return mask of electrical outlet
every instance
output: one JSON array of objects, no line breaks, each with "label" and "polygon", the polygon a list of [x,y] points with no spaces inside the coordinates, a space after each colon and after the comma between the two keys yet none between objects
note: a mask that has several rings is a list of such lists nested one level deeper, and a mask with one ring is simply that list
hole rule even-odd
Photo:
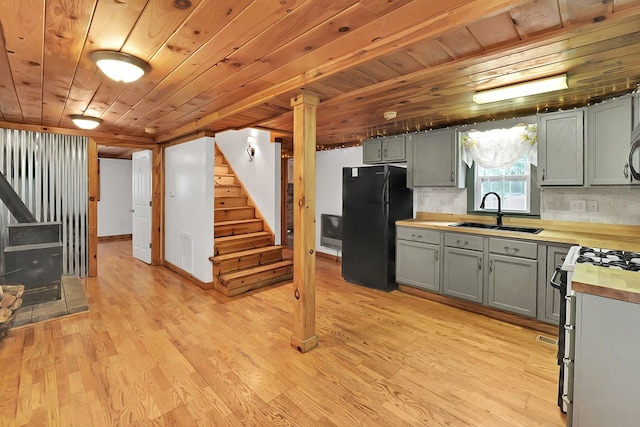
[{"label": "electrical outlet", "polygon": [[586,210],[586,200],[571,200],[570,203],[570,209],[571,211],[580,212],[585,212]]},{"label": "electrical outlet", "polygon": [[599,208],[598,203],[598,201],[592,200],[588,201],[587,202],[587,212],[598,212]]}]

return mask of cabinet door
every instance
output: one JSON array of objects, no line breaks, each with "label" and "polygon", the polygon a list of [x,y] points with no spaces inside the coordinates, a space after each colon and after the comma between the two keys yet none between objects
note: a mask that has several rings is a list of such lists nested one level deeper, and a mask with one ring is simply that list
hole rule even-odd
[{"label": "cabinet door", "polygon": [[629,144],[631,138],[632,122],[632,97],[622,98],[592,106],[587,109],[587,129],[588,183],[592,185],[607,185],[626,184],[630,182],[628,166]]},{"label": "cabinet door", "polygon": [[634,128],[639,125],[640,125],[640,93],[638,93],[633,96],[633,126]]},{"label": "cabinet door", "polygon": [[536,317],[537,271],[537,261],[528,259],[490,254],[489,261],[488,305],[506,311],[532,317]]},{"label": "cabinet door", "polygon": [[482,303],[483,291],[483,276],[482,272],[483,260],[483,253],[478,251],[468,250],[446,247],[444,257],[443,292],[448,295],[480,303]]},{"label": "cabinet door", "polygon": [[556,266],[562,265],[568,252],[568,247],[548,246],[547,251],[547,263],[546,280],[544,284],[545,296],[545,302],[544,319],[556,324],[559,322],[560,308],[560,304],[565,304],[561,299],[559,290],[555,289],[549,284],[555,270]]},{"label": "cabinet door", "polygon": [[382,160],[382,138],[376,138],[378,139],[365,140],[363,143],[363,163],[380,163]]},{"label": "cabinet door", "polygon": [[412,146],[413,154],[411,160],[413,182],[413,186],[441,186],[445,187],[456,186],[456,169],[455,165],[457,160],[456,151],[456,134],[454,129],[445,129],[441,130],[412,134],[413,141]]},{"label": "cabinet door", "polygon": [[568,112],[541,114],[538,119],[538,181],[541,186],[564,185],[583,185],[583,159],[584,145],[583,110],[576,110]]},{"label": "cabinet door", "polygon": [[405,135],[396,135],[383,138],[382,147],[382,157],[383,161],[390,162],[402,162],[406,161],[406,152]]},{"label": "cabinet door", "polygon": [[440,261],[440,247],[436,244],[429,244],[402,240],[398,240],[396,247],[396,281],[399,283],[409,285],[428,290],[438,292],[440,289]]}]

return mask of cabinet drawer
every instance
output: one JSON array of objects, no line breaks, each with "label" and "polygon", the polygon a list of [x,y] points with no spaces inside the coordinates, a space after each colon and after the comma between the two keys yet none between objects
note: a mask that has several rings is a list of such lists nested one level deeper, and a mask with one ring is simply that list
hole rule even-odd
[{"label": "cabinet drawer", "polygon": [[533,259],[537,259],[537,244],[532,242],[526,242],[514,240],[497,238],[489,238],[489,251],[492,253]]},{"label": "cabinet drawer", "polygon": [[440,233],[441,232],[422,228],[412,227],[397,227],[397,239],[414,241],[418,242],[438,244],[440,243]]},{"label": "cabinet drawer", "polygon": [[451,233],[446,233],[445,236],[445,245],[450,247],[454,247],[482,251],[483,249],[483,237],[465,234]]}]

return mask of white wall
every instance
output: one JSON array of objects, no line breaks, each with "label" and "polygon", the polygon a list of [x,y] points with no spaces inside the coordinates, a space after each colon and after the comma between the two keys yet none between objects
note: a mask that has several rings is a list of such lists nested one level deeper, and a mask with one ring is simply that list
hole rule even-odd
[{"label": "white wall", "polygon": [[132,209],[132,161],[125,159],[99,159],[100,181],[100,198],[97,204],[98,214],[97,226],[98,236],[111,236],[132,234],[132,214],[130,210]]},{"label": "white wall", "polygon": [[316,251],[333,255],[342,255],[336,249],[320,246],[321,226],[321,214],[332,214],[342,216],[342,167],[354,167],[365,166],[362,162],[362,146],[316,152]]},{"label": "white wall", "polygon": [[[275,235],[275,243],[280,245],[280,207],[281,149],[280,144],[270,142],[270,132],[254,129],[242,129],[244,130],[222,132],[216,135],[215,141],[254,202],[256,206]],[[247,151],[247,139],[250,135],[256,138],[254,159],[250,163]]]},{"label": "white wall", "polygon": [[165,186],[165,259],[174,265],[188,272],[202,282],[208,283],[213,281],[212,264],[209,259],[213,252],[214,160],[214,142],[212,138],[204,137],[190,142],[168,147],[165,153],[165,171],[166,175]]}]

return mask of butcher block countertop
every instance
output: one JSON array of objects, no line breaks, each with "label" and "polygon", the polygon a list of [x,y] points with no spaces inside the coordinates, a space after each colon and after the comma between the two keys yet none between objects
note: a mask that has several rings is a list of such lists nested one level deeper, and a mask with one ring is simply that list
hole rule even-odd
[{"label": "butcher block countertop", "polygon": [[[419,212],[415,219],[397,221],[395,225],[435,229],[451,232],[459,232],[482,235],[514,238],[545,243],[560,243],[601,248],[640,251],[640,226],[630,225],[589,223],[521,218],[503,218],[503,224],[544,229],[538,234],[502,231],[481,228],[451,227],[450,224],[461,222],[495,223],[495,217],[491,216],[427,213]],[[572,281],[572,289],[579,292],[640,304],[640,273],[613,269],[577,263]]]},{"label": "butcher block countertop", "polygon": [[601,267],[585,264],[577,264],[573,275],[572,284],[572,288],[574,291],[640,304],[640,272],[627,271]]},{"label": "butcher block countertop", "polygon": [[603,248],[636,251],[640,251],[640,226],[634,225],[590,223],[579,222],[503,217],[503,225],[543,228],[542,232],[535,234],[478,228],[458,227],[449,226],[458,222],[473,222],[495,224],[495,216],[489,216],[417,212],[416,219],[400,220],[395,223],[399,226],[407,226],[442,230],[443,231],[511,238],[540,242],[557,243]]}]

